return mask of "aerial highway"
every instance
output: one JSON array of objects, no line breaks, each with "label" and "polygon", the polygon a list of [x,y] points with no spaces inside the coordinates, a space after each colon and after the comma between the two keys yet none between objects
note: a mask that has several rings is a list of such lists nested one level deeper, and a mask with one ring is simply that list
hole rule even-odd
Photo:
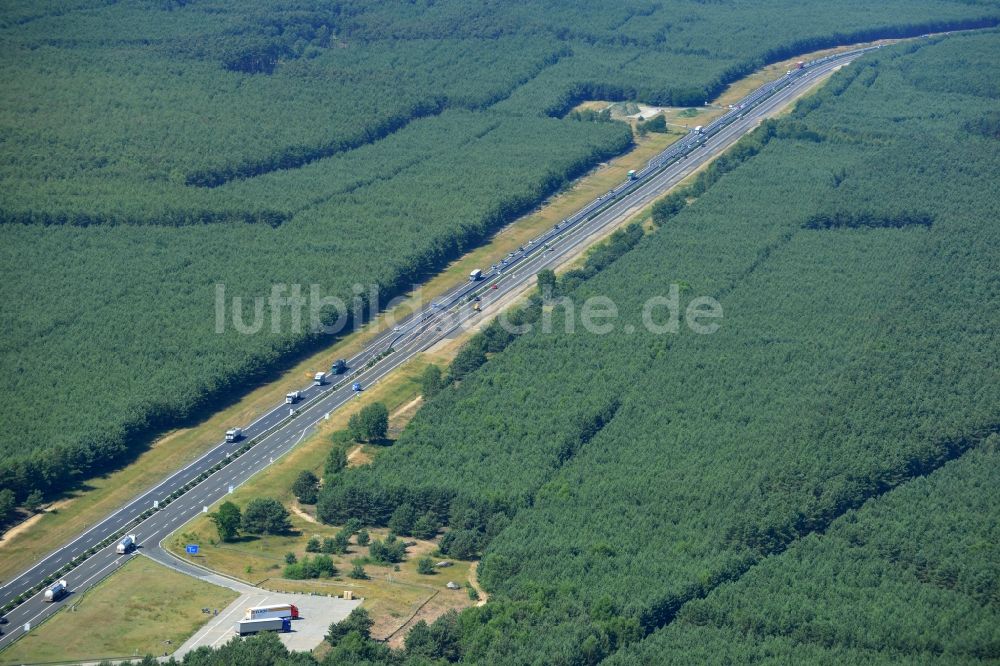
[{"label": "aerial highway", "polygon": [[[222,442],[193,462],[172,474],[72,540],[0,586],[0,606],[26,594],[39,583],[108,538],[126,531],[138,535],[139,549],[119,556],[113,543],[102,548],[60,577],[68,581],[70,593],[57,602],[46,602],[42,590],[30,596],[8,613],[0,641],[0,650],[24,634],[26,622],[33,627],[143,550],[159,559],[172,557],[158,546],[163,539],[299,444],[331,413],[357,398],[356,382],[364,390],[418,354],[489,313],[496,313],[507,298],[532,285],[539,270],[556,267],[660,196],[758,125],[762,119],[779,111],[822,77],[871,49],[860,49],[813,61],[754,91],[719,119],[674,143],[634,176],[496,264],[482,269],[481,280],[463,282],[374,338],[361,352],[347,360],[347,371],[339,375],[327,374],[327,384],[306,386],[297,405],[279,404],[242,429],[242,441]],[[478,296],[481,312],[472,309],[469,300]],[[172,499],[171,495],[187,487],[186,491]]]}]

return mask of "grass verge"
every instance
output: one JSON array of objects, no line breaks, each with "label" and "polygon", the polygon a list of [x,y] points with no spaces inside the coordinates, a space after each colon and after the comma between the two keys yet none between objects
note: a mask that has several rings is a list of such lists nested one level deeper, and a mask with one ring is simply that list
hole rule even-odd
[{"label": "grass verge", "polygon": [[[227,498],[242,507],[253,497],[273,497],[293,508],[291,515],[292,530],[286,535],[245,536],[232,543],[220,543],[214,524],[204,515],[197,516],[164,541],[163,545],[178,557],[270,590],[342,595],[346,589],[365,599],[365,605],[375,621],[373,636],[387,638],[417,612],[429,620],[451,608],[460,608],[472,604],[465,590],[449,590],[444,586],[451,580],[463,585],[469,574],[469,562],[458,562],[436,574],[428,576],[416,573],[416,560],[437,549],[433,541],[417,541],[407,549],[407,560],[395,567],[391,565],[364,564],[370,580],[355,580],[347,577],[355,559],[367,557],[368,548],[357,545],[354,539],[347,555],[332,555],[339,574],[333,578],[303,581],[283,579],[282,575],[286,553],[294,553],[299,560],[310,554],[304,548],[311,537],[332,537],[340,528],[316,522],[313,507],[298,505],[290,489],[299,471],[309,468],[320,477],[331,445],[330,434],[345,427],[351,414],[366,404],[382,401],[390,411],[390,433],[400,431],[416,411],[415,399],[419,392],[419,376],[430,361],[423,355],[403,365],[399,371],[364,393],[355,403],[335,413],[308,439],[274,465],[254,477]],[[363,452],[365,460],[377,455],[382,446],[364,445]],[[201,545],[199,555],[193,559],[185,552],[185,546],[192,543]],[[372,538],[385,537],[385,530],[372,530]]]},{"label": "grass verge", "polygon": [[0,654],[0,664],[10,664],[129,657],[136,655],[172,653],[210,617],[202,612],[203,608],[224,608],[237,598],[237,593],[179,573],[140,556],[131,560],[80,598],[70,597],[63,609]]},{"label": "grass verge", "polygon": [[[165,470],[180,469],[219,442],[221,432],[232,425],[249,423],[266,410],[281,402],[285,393],[305,385],[316,369],[326,369],[334,358],[350,356],[397,318],[444,292],[474,268],[489,265],[624,180],[628,170],[641,168],[653,156],[677,139],[678,134],[651,134],[639,139],[632,151],[598,167],[564,191],[552,197],[537,209],[497,235],[490,243],[463,256],[360,331],[347,336],[329,349],[317,353],[299,362],[278,380],[252,388],[243,399],[193,427],[174,431],[160,438],[133,463],[118,471],[90,480],[87,485],[5,536],[0,542],[0,581],[7,580],[66,542],[68,534],[80,534],[143,490],[153,486],[163,478]],[[781,75],[799,59],[810,59],[860,46],[852,45],[809,54],[771,65],[731,85],[714,104],[722,107],[737,100],[754,88]],[[707,106],[683,122],[703,124],[722,111]],[[436,348],[435,352],[446,352],[435,361],[445,361],[458,347],[454,340]],[[368,457],[372,451],[365,449],[362,458]]]},{"label": "grass verge", "polygon": [[[349,554],[333,557],[338,573],[334,578],[309,581],[293,581],[282,578],[286,555],[293,552],[298,559],[306,556],[305,545],[311,537],[332,537],[339,527],[318,524],[310,507],[298,506],[289,489],[299,471],[309,469],[321,477],[323,463],[331,445],[329,435],[344,427],[351,413],[361,406],[373,401],[385,402],[391,413],[390,432],[399,433],[419,407],[419,375],[429,362],[446,365],[472,331],[453,340],[446,340],[408,364],[361,397],[356,404],[333,415],[321,430],[285,458],[238,489],[231,499],[242,506],[251,498],[265,495],[274,497],[293,508],[292,529],[287,535],[244,538],[234,543],[219,544],[214,526],[204,515],[197,517],[168,539],[165,545],[179,557],[186,557],[184,546],[189,543],[202,544],[198,564],[272,590],[340,594],[349,589],[362,598],[376,623],[373,635],[394,644],[401,640],[407,628],[418,619],[432,619],[449,609],[466,607],[473,603],[465,590],[450,590],[444,585],[449,581],[474,584],[474,564],[458,563],[429,577],[416,574],[416,561],[422,553],[432,553],[436,547],[435,542],[416,542],[398,568],[365,563],[370,580],[358,581],[346,577],[356,559],[367,555],[367,549],[352,543]],[[651,231],[651,203],[621,222],[638,221]],[[378,454],[380,448],[365,445],[353,459],[367,461]],[[575,257],[568,257],[560,271],[579,263],[589,250],[583,250]],[[590,200],[599,189],[578,196]],[[519,301],[521,296],[513,295],[509,306]],[[546,218],[542,227],[561,217]],[[690,182],[697,170],[681,183]]]},{"label": "grass verge", "polygon": [[677,137],[657,135],[639,140],[632,151],[598,167],[565,191],[554,196],[536,211],[522,218],[500,233],[488,244],[465,255],[362,329],[345,337],[334,345],[299,362],[276,381],[252,387],[240,401],[220,411],[196,426],[173,431],[159,438],[130,465],[92,480],[0,540],[0,581],[8,580],[66,542],[69,534],[80,534],[141,492],[162,480],[166,471],[180,469],[219,443],[221,432],[234,425],[245,424],[282,401],[286,393],[304,386],[317,369],[328,369],[332,359],[351,356],[395,320],[450,288],[477,266],[489,265],[581,207],[587,202],[624,180],[629,169],[640,167]]}]

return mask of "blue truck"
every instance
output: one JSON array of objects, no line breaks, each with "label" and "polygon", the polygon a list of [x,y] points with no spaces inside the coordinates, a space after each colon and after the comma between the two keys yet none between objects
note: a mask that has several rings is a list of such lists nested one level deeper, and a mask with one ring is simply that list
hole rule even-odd
[{"label": "blue truck", "polygon": [[236,623],[234,627],[235,633],[240,636],[250,635],[262,632],[270,631],[283,633],[291,631],[291,619],[286,617],[276,617],[274,618],[268,618],[245,620],[241,620]]}]

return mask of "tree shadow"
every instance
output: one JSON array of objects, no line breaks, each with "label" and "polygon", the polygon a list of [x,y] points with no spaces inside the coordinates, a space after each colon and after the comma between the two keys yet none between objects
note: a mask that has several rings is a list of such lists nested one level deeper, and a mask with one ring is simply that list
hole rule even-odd
[{"label": "tree shadow", "polygon": [[225,543],[246,543],[256,541],[268,537],[300,537],[304,534],[301,530],[294,528],[279,532],[271,533],[244,533]]},{"label": "tree shadow", "polygon": [[242,534],[240,535],[225,541],[220,542],[220,545],[229,544],[242,544],[255,542],[260,540],[261,535],[251,534]]}]

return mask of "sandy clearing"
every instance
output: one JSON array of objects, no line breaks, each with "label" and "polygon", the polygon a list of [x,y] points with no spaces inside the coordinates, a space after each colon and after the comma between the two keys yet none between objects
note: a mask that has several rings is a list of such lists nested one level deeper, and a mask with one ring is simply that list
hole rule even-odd
[{"label": "sandy clearing", "polygon": [[317,520],[312,516],[300,508],[297,503],[292,503],[290,506],[293,513],[304,520],[311,523],[317,524]]},{"label": "sandy clearing", "polygon": [[469,582],[479,595],[479,599],[475,605],[478,606],[482,606],[487,603],[489,596],[482,587],[478,583],[477,573],[479,561],[476,561],[471,564],[468,578]]}]

